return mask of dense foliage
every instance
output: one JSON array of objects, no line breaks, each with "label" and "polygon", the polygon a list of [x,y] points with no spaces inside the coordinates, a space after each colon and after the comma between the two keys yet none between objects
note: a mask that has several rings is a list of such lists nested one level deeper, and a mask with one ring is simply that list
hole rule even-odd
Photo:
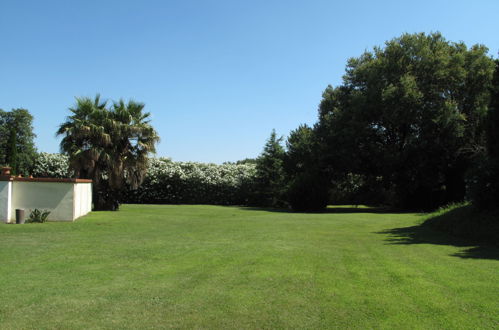
[{"label": "dense foliage", "polygon": [[[138,189],[132,189],[128,186],[125,187],[120,201],[125,203],[154,204],[205,204],[228,205],[254,205],[256,198],[255,184],[256,173],[255,164],[225,164],[221,165],[191,162],[174,162],[167,158],[153,158],[149,161],[144,181]],[[70,176],[69,167],[69,157],[62,154],[56,154],[40,153],[36,161],[33,172],[35,177],[55,177],[60,178]]]},{"label": "dense foliage", "polygon": [[[456,43],[448,41],[439,33],[405,34],[348,61],[342,84],[335,88],[329,86],[324,92],[319,108],[319,121],[312,127],[303,125],[291,132],[284,151],[274,131],[257,161],[259,203],[266,206],[287,205],[296,210],[321,210],[328,202],[343,203],[385,204],[404,209],[433,209],[439,206],[464,200],[467,192],[466,174],[476,184],[468,186],[468,193],[475,191],[476,200],[489,205],[497,202],[497,170],[499,162],[494,154],[497,144],[497,99],[498,89],[493,89],[491,105],[490,100],[494,63],[485,46],[475,45],[469,48],[462,42]],[[480,160],[480,151],[486,149],[486,135],[488,140],[486,160]]]},{"label": "dense foliage", "polygon": [[69,168],[69,158],[67,155],[56,153],[47,153],[43,152],[38,154],[35,160],[32,168],[31,173],[34,177],[49,178],[68,178],[72,176],[72,174]]},{"label": "dense foliage", "polygon": [[[319,106],[318,121],[314,126],[301,125],[290,133],[283,148],[282,139],[273,130],[259,157],[221,165],[173,162],[166,158],[155,159],[149,164],[148,155],[155,150],[155,144],[159,139],[151,125],[141,103],[118,101],[109,107],[99,99],[79,98],[67,122],[61,124],[58,134],[63,136],[60,148],[70,157],[42,153],[37,157],[31,173],[40,177],[63,177],[73,175],[94,180],[94,203],[96,209],[117,209],[120,201],[139,203],[200,203],[230,205],[235,204],[293,208],[298,211],[319,211],[329,204],[382,204],[407,209],[433,209],[445,204],[463,201],[467,195],[479,208],[491,208],[499,204],[499,61],[494,62],[483,45],[475,45],[469,48],[462,42],[448,42],[440,33],[403,35],[348,61],[342,84],[335,88],[327,86]],[[32,118],[26,110],[18,109],[8,113],[0,111],[1,161],[14,165],[14,171],[26,172],[29,157],[33,154],[31,122]]]},{"label": "dense foliage", "polygon": [[25,176],[30,174],[31,167],[36,156],[36,149],[34,143],[35,136],[32,125],[33,118],[27,109],[13,109],[11,112],[0,110],[0,164],[11,166],[11,172],[16,175],[21,174]]},{"label": "dense foliage", "polygon": [[380,181],[386,195],[385,202],[403,208],[429,209],[450,202],[462,200],[465,195],[465,173],[469,167],[473,151],[484,144],[484,128],[489,99],[489,91],[493,70],[493,62],[487,54],[487,47],[476,45],[469,49],[462,43],[451,43],[437,33],[433,34],[407,34],[387,42],[384,48],[377,48],[358,57],[349,60],[343,84],[337,88],[327,87],[319,109],[319,121],[316,127],[320,145],[323,165],[336,178],[352,173],[366,177],[368,182]]},{"label": "dense foliage", "polygon": [[496,60],[496,66],[491,93],[490,109],[488,113],[486,129],[487,143],[486,148],[481,149],[477,152],[475,165],[469,173],[469,189],[470,197],[473,201],[476,207],[480,209],[486,209],[499,208],[499,60]]},{"label": "dense foliage", "polygon": [[149,154],[155,152],[155,145],[159,140],[157,133],[149,122],[149,113],[143,112],[144,104],[133,101],[126,103],[121,99],[108,108],[106,101],[101,101],[98,94],[95,99],[87,98],[77,98],[75,107],[70,108],[71,114],[65,123],[61,124],[57,134],[63,136],[61,143],[61,150],[69,156],[70,167],[78,178],[93,179],[93,201],[95,210],[117,210],[125,185],[135,190],[142,182],[146,173]]},{"label": "dense foliage", "polygon": [[284,167],[286,174],[288,184],[287,185],[286,197],[290,207],[297,211],[317,211],[326,207],[328,202],[328,187],[327,180],[324,180],[325,175],[320,167],[319,160],[318,149],[314,130],[310,127],[306,125],[302,125],[291,132],[286,142],[286,152],[284,160]]},{"label": "dense foliage", "polygon": [[136,190],[128,191],[124,197],[123,201],[129,203],[159,203],[204,204],[231,205],[245,205],[252,204],[255,197],[255,178],[256,170],[254,165],[248,164],[225,164],[221,165],[190,162],[173,162],[167,158],[151,159],[143,184]]}]

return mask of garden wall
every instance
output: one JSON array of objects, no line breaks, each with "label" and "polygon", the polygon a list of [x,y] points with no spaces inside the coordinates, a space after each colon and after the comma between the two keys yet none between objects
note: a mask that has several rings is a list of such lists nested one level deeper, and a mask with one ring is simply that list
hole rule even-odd
[{"label": "garden wall", "polygon": [[91,211],[92,197],[91,185],[91,180],[73,179],[26,178],[12,177],[6,177],[4,176],[0,178],[0,212],[1,220],[5,222],[15,222],[15,209],[25,209],[26,219],[33,209],[46,210],[50,211],[47,221],[73,221]]},{"label": "garden wall", "polygon": [[12,187],[12,182],[8,181],[0,181],[0,219],[4,221],[4,222],[8,222],[11,218],[11,209]]}]

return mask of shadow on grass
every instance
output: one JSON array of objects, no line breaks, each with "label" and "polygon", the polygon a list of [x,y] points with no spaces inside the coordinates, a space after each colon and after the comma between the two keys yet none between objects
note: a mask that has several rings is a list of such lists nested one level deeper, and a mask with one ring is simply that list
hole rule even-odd
[{"label": "shadow on grass", "polygon": [[336,214],[359,213],[409,213],[411,212],[401,211],[395,210],[384,207],[368,206],[330,206],[322,210],[316,211],[294,211],[290,209],[267,208],[263,207],[244,207],[237,207],[242,210],[262,211],[271,212],[285,213],[306,214]]},{"label": "shadow on grass", "polygon": [[386,241],[390,244],[426,244],[447,245],[464,248],[453,256],[464,258],[489,259],[499,260],[499,241],[498,228],[496,222],[488,217],[474,214],[470,211],[470,207],[462,206],[429,217],[425,222],[420,225],[408,227],[395,228],[382,231],[376,233],[387,235]]}]

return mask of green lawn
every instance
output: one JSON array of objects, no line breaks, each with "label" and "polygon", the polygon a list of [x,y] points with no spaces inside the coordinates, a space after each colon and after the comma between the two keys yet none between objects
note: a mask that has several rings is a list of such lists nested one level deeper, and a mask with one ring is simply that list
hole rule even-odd
[{"label": "green lawn", "polygon": [[57,223],[14,225],[0,225],[0,327],[9,329],[28,328],[243,328],[413,328],[484,329],[499,328],[499,249],[485,246],[469,246],[418,227],[425,217],[415,214],[369,213],[369,209],[333,209],[323,214],[299,214],[232,207],[202,206],[151,206],[125,205],[120,212],[95,212],[73,223]]}]

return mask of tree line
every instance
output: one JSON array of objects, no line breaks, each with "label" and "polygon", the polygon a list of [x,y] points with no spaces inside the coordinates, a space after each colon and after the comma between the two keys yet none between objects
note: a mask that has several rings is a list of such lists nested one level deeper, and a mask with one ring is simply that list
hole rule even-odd
[{"label": "tree line", "polygon": [[[481,208],[493,208],[499,200],[499,62],[488,55],[488,49],[482,45],[467,46],[461,42],[450,42],[439,33],[405,34],[347,61],[342,83],[337,87],[328,86],[323,93],[318,110],[318,120],[313,126],[301,125],[290,133],[285,141],[273,130],[258,159],[245,159],[238,163],[254,166],[254,171],[244,190],[249,195],[236,198],[252,205],[290,208],[300,211],[319,211],[329,203],[381,204],[404,209],[429,210],[445,204],[470,199]],[[57,134],[62,137],[61,150],[67,157],[70,175],[94,180],[94,209],[118,210],[120,202],[131,196],[129,192],[139,188],[151,167],[149,158],[160,138],[151,124],[143,103],[119,100],[115,102],[102,101],[98,95],[94,98],[77,98],[66,121],[61,124]],[[16,109],[10,112],[0,111],[0,162],[11,166],[15,174],[28,174],[36,156],[33,140],[32,117],[26,109]],[[208,177],[221,171],[210,168]]]},{"label": "tree line", "polygon": [[318,121],[311,127],[303,125],[290,133],[284,150],[279,139],[273,131],[257,164],[257,170],[261,173],[262,195],[266,205],[288,205],[297,210],[320,210],[330,202],[346,202],[354,204],[382,204],[404,209],[428,210],[446,204],[470,198],[482,207],[492,207],[498,203],[498,77],[498,62],[489,56],[486,46],[476,45],[469,48],[462,42],[449,42],[439,33],[405,34],[348,61],[342,84],[336,87],[328,86],[324,92],[318,111]]}]

